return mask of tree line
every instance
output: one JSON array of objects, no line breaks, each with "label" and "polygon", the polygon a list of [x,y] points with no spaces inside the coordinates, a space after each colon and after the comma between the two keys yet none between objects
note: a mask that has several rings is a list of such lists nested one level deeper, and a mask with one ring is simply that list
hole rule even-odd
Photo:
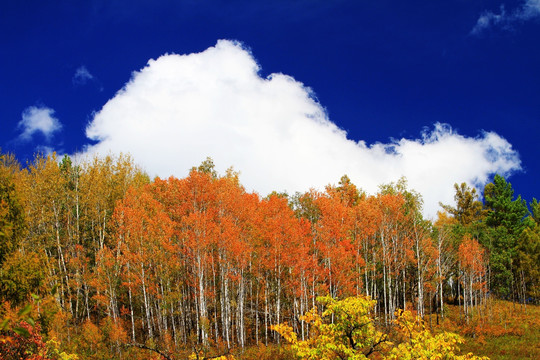
[{"label": "tree line", "polygon": [[74,164],[70,157],[38,156],[23,169],[12,155],[4,154],[0,164],[0,294],[4,310],[33,300],[32,294],[50,301],[42,306],[55,310],[42,316],[42,326],[69,343],[81,329],[108,336],[109,351],[121,352],[120,343],[157,344],[171,348],[192,344],[230,348],[280,342],[280,335],[270,328],[286,321],[303,341],[313,328],[301,316],[317,305],[317,297],[343,298],[364,294],[376,300],[373,311],[383,324],[393,324],[397,309],[412,310],[420,317],[433,314],[444,318],[446,302],[460,305],[465,320],[476,311],[482,311],[486,298],[490,296],[526,303],[539,301],[539,277],[540,209],[536,198],[529,205],[514,193],[511,184],[498,174],[484,189],[482,203],[475,189],[465,184],[455,185],[455,205],[443,205],[435,222],[423,218],[421,196],[407,187],[406,179],[381,186],[377,194],[366,194],[343,175],[338,184],[300,194],[273,193],[265,197],[245,191],[233,169],[218,175],[210,158],[191,170],[187,178],[152,179],[127,156],[95,158]]}]

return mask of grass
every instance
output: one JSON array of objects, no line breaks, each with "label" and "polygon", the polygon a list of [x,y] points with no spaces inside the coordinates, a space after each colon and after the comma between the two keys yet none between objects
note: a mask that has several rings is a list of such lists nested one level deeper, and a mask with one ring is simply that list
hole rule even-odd
[{"label": "grass", "polygon": [[462,346],[462,350],[466,353],[471,352],[480,356],[487,356],[494,360],[534,359],[540,359],[540,340],[538,331],[535,333],[530,333],[523,336],[506,335],[495,338],[486,339],[486,341],[481,343],[473,341],[475,339],[469,339],[467,343]]},{"label": "grass", "polygon": [[540,306],[534,305],[524,306],[505,301],[491,300],[480,312],[475,314],[466,321],[463,317],[459,318],[459,309],[455,306],[448,306],[448,315],[442,325],[443,329],[459,333],[465,337],[466,341],[461,347],[463,353],[471,352],[476,355],[489,357],[494,360],[540,359]]}]

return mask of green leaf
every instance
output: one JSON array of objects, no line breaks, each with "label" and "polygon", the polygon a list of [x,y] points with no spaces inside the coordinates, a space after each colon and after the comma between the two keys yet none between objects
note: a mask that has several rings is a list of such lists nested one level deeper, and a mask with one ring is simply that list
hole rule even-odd
[{"label": "green leaf", "polygon": [[29,304],[24,307],[24,308],[19,311],[18,316],[21,317],[25,316],[26,315],[31,312],[32,306]]},{"label": "green leaf", "polygon": [[17,327],[13,328],[13,330],[16,334],[26,337],[29,337],[29,332],[26,328],[20,327]]},{"label": "green leaf", "polygon": [[40,297],[38,295],[31,293],[32,298],[33,298],[37,301],[41,300],[40,299]]},{"label": "green leaf", "polygon": [[27,317],[26,320],[26,322],[32,326],[33,327],[35,326],[35,322],[33,318],[29,317]]},{"label": "green leaf", "polygon": [[4,319],[0,324],[0,330],[4,330],[8,324],[9,323],[9,319]]}]

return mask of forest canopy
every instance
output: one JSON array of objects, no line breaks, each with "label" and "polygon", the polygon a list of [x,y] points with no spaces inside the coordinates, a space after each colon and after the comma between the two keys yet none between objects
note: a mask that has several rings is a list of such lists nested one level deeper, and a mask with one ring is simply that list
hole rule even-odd
[{"label": "forest canopy", "polygon": [[282,342],[281,334],[270,329],[286,322],[302,341],[317,333],[305,314],[324,307],[316,298],[326,297],[326,303],[362,295],[374,300],[369,309],[381,327],[394,327],[401,310],[408,310],[420,319],[432,314],[443,320],[447,303],[458,305],[465,322],[475,313],[485,311],[487,298],[507,299],[524,304],[539,302],[540,209],[536,198],[528,203],[515,194],[511,184],[498,174],[484,189],[482,200],[475,189],[464,183],[455,185],[455,204],[443,204],[435,222],[422,217],[422,198],[402,180],[381,186],[377,194],[366,194],[345,176],[322,191],[313,190],[292,195],[273,193],[265,197],[246,191],[233,169],[218,175],[211,158],[191,170],[187,178],[152,179],[126,155],[95,158],[76,163],[68,157],[39,156],[22,168],[12,155],[2,154],[0,164],[0,294],[3,329],[15,321],[17,309],[34,303],[32,318],[38,320],[40,332],[49,339],[55,339],[82,358],[116,357],[133,352],[134,343],[166,355],[184,349],[228,349]]}]

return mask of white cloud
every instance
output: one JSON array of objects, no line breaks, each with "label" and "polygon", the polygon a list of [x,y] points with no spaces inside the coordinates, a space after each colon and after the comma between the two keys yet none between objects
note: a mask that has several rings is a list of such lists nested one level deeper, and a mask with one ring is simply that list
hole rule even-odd
[{"label": "white cloud", "polygon": [[510,29],[514,23],[531,20],[536,18],[540,18],[540,0],[526,0],[520,7],[509,13],[505,11],[504,5],[501,5],[499,14],[489,11],[484,11],[478,19],[476,24],[470,34],[478,35],[490,28],[494,26],[499,26],[505,29]]},{"label": "white cloud", "polygon": [[72,79],[73,84],[76,85],[84,85],[90,80],[94,79],[94,77],[88,70],[84,65],[83,65],[76,69],[76,70],[74,75]]},{"label": "white cloud", "polygon": [[518,16],[523,20],[527,20],[535,18],[540,17],[540,0],[527,0],[523,6],[519,11],[519,15]]},{"label": "white cloud", "polygon": [[54,110],[50,108],[42,106],[41,107],[31,106],[22,111],[22,120],[19,121],[18,128],[22,131],[18,138],[23,141],[30,141],[36,133],[41,133],[48,143],[51,139],[53,134],[58,131],[61,130],[62,126],[58,119],[53,116]]},{"label": "white cloud", "polygon": [[479,35],[484,31],[492,26],[495,26],[505,22],[507,18],[507,16],[503,5],[500,9],[500,14],[496,14],[490,11],[486,11],[479,17],[475,26],[472,30],[470,34]]},{"label": "white cloud", "polygon": [[323,189],[328,183],[337,183],[343,174],[349,175],[353,182],[370,193],[375,193],[380,184],[398,180],[402,176],[407,176],[410,186],[423,194],[426,214],[434,215],[438,208],[438,202],[453,203],[453,184],[460,181],[483,186],[491,173],[508,174],[520,168],[519,156],[506,140],[491,131],[474,138],[465,137],[454,132],[448,125],[436,124],[433,130],[425,130],[421,137],[415,140],[401,139],[387,144],[379,143],[371,145],[347,139],[347,134],[328,119],[326,111],[315,99],[310,89],[286,74],[273,74],[266,78],[259,76],[259,67],[250,53],[237,43],[222,40],[202,53],[185,55],[165,55],[150,61],[146,67],[134,73],[131,79],[94,117],[87,128],[87,136],[98,143],[87,148],[87,153],[129,152],[152,175],[185,177],[192,166],[197,165],[208,156],[213,158],[218,171],[223,172],[231,165],[241,172],[241,181],[248,191],[255,189],[263,196],[272,191],[305,191],[312,187]]}]

